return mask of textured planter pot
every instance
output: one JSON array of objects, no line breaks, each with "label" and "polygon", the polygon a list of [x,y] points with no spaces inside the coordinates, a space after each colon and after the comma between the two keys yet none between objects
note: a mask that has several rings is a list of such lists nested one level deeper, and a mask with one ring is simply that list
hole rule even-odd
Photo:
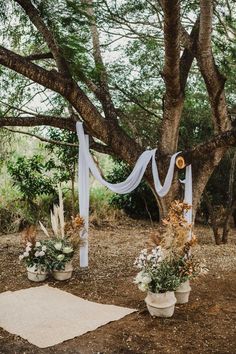
[{"label": "textured planter pot", "polygon": [[187,281],[183,283],[177,288],[175,292],[175,296],[177,300],[177,304],[183,304],[188,302],[191,289],[189,282],[189,280],[187,280]]},{"label": "textured planter pot", "polygon": [[145,299],[146,304],[149,312],[151,316],[160,317],[170,317],[173,315],[175,306],[176,300],[174,293],[175,292],[157,293],[153,293],[149,291]]},{"label": "textured planter pot", "polygon": [[52,274],[54,278],[55,279],[61,281],[67,280],[71,278],[72,277],[73,267],[71,262],[70,262],[65,265],[65,269],[63,270],[54,270],[53,269]]},{"label": "textured planter pot", "polygon": [[38,282],[45,281],[48,275],[48,272],[44,270],[46,269],[43,267],[38,266],[34,265],[31,267],[27,267],[27,275],[29,280],[31,281]]}]

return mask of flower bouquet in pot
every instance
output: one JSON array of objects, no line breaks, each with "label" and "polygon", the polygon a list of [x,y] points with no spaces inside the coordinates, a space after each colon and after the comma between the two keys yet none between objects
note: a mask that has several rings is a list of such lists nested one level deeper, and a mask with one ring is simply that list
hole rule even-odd
[{"label": "flower bouquet in pot", "polygon": [[80,230],[84,227],[84,222],[82,218],[78,215],[76,217],[72,217],[69,222],[65,222],[64,217],[64,209],[63,205],[62,192],[59,187],[59,205],[53,205],[53,211],[51,211],[51,224],[53,233],[52,237],[47,230],[41,222],[40,223],[41,228],[45,234],[48,238],[47,243],[48,251],[48,255],[50,267],[53,277],[57,280],[66,280],[71,278],[73,270],[72,260],[75,252],[78,247],[81,243],[80,238]]},{"label": "flower bouquet in pot", "polygon": [[135,262],[135,266],[139,269],[139,272],[135,278],[134,282],[136,283],[141,291],[147,291],[147,295],[145,299],[146,304],[149,311],[152,316],[161,317],[171,317],[173,314],[176,300],[174,292],[180,284],[180,279],[176,274],[174,265],[171,260],[167,259],[161,246],[157,246],[148,253],[147,249],[142,250]]},{"label": "flower bouquet in pot", "polygon": [[36,241],[36,229],[34,226],[30,226],[27,230],[23,237],[23,241],[25,248],[24,252],[21,254],[19,256],[20,261],[24,262],[27,268],[28,279],[32,281],[38,282],[43,281],[47,278],[50,267],[50,263],[48,257],[48,246],[46,241]]}]

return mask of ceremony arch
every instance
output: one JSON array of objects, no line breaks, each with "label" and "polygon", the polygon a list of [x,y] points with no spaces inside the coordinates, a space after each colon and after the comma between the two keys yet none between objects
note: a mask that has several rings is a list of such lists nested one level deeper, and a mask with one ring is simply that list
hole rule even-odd
[{"label": "ceremony arch", "polygon": [[[156,192],[159,197],[164,197],[168,192],[170,190],[173,178],[176,158],[181,153],[178,152],[171,156],[169,168],[163,185],[161,184],[155,157],[157,149],[147,150],[142,153],[138,159],[132,171],[125,181],[114,184],[108,182],[101,176],[100,172],[93,159],[89,151],[89,139],[88,135],[84,134],[83,124],[80,122],[76,122],[76,129],[79,141],[79,166],[78,170],[79,176],[79,206],[80,214],[83,218],[85,222],[85,226],[80,236],[83,242],[80,248],[80,267],[88,267],[88,238],[89,216],[89,196],[90,192],[89,183],[89,172],[90,170],[95,179],[115,193],[124,194],[132,192],[140,184],[148,164],[151,160],[152,166],[152,172],[154,183],[154,187]],[[192,205],[192,173],[191,164],[185,167],[185,180],[181,180],[185,187],[184,190],[184,200],[187,204]],[[192,224],[192,209],[190,209],[185,216],[188,223]]]}]

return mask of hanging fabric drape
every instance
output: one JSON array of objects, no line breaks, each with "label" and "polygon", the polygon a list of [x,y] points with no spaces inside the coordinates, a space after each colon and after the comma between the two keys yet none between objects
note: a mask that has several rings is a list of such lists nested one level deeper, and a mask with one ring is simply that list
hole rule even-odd
[{"label": "hanging fabric drape", "polygon": [[[81,238],[83,243],[80,249],[80,267],[88,267],[88,229],[89,207],[89,169],[92,174],[100,183],[116,193],[123,194],[129,193],[135,189],[140,183],[150,160],[152,160],[152,168],[155,190],[160,197],[164,197],[169,191],[173,179],[175,164],[175,160],[179,152],[175,153],[171,158],[169,168],[163,185],[161,184],[155,159],[156,149],[146,151],[141,154],[134,167],[133,170],[126,180],[120,183],[114,184],[107,182],[101,175],[89,151],[88,136],[84,134],[83,126],[81,122],[77,122],[76,127],[79,143],[79,199],[80,215],[85,219],[85,228],[81,234]],[[185,181],[182,182],[185,184],[185,201],[192,205],[192,187],[191,166],[187,166],[186,171]],[[191,216],[188,212],[188,220],[190,220]]]}]

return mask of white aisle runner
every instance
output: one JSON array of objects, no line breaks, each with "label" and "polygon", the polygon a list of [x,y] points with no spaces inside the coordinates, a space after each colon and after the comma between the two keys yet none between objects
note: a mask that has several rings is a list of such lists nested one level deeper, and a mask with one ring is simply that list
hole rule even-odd
[{"label": "white aisle runner", "polygon": [[34,287],[13,292],[9,291],[0,294],[0,327],[9,332],[18,335],[27,340],[31,343],[41,348],[44,348],[58,344],[64,341],[81,335],[89,331],[93,331],[99,327],[113,321],[121,319],[123,317],[136,311],[137,310],[111,305],[105,305],[88,301],[61,290],[47,286]]}]

